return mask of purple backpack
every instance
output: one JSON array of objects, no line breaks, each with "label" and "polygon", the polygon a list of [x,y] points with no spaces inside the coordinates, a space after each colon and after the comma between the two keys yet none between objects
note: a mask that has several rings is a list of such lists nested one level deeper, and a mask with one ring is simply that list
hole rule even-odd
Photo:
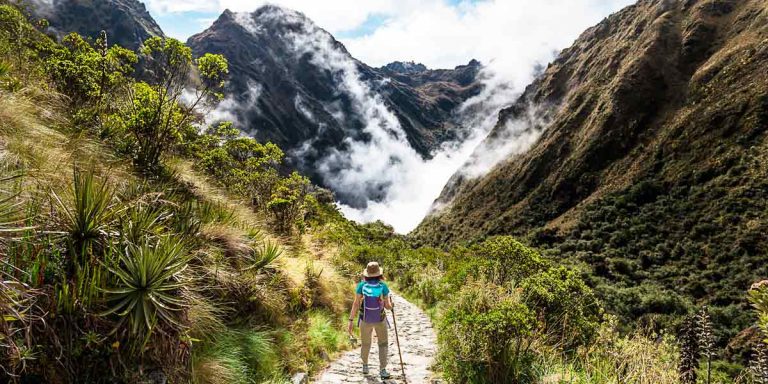
[{"label": "purple backpack", "polygon": [[362,307],[360,313],[360,320],[361,320],[367,323],[377,323],[383,321],[385,317],[383,304],[381,283],[377,282],[365,282],[362,289],[363,295],[363,301],[361,305]]}]

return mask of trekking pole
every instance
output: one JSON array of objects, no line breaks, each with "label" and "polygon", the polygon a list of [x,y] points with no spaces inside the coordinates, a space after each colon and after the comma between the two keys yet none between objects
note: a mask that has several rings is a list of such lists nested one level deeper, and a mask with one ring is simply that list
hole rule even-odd
[{"label": "trekking pole", "polygon": [[392,301],[392,312],[393,322],[396,339],[396,343],[398,351],[400,362],[402,372],[403,376],[403,381],[407,384],[407,378],[405,373],[401,350],[400,347],[399,338],[397,328],[396,318],[394,306],[394,301]]}]

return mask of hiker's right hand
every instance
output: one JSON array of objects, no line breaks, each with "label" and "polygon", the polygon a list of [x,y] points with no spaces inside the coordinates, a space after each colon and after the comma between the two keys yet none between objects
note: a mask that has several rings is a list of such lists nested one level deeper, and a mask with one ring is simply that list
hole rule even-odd
[{"label": "hiker's right hand", "polygon": [[348,325],[348,334],[351,335],[353,334],[353,320],[349,320]]}]

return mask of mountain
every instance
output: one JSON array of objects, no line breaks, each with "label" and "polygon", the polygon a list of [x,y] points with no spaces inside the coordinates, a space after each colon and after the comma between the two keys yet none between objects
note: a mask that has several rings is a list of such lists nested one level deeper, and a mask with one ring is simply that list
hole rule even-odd
[{"label": "mountain", "polygon": [[434,212],[411,235],[421,242],[440,246],[498,234],[513,234],[547,250],[554,257],[584,266],[609,299],[607,307],[632,318],[652,313],[685,312],[687,303],[711,303],[736,327],[747,324],[743,293],[751,281],[768,275],[765,259],[768,248],[768,136],[768,11],[763,0],[710,0],[662,1],[643,0],[616,13],[584,32],[571,47],[565,49],[510,107],[500,112],[498,124],[475,157],[532,132],[539,138],[527,151],[515,151],[483,176],[470,177],[460,170],[436,203]]},{"label": "mountain", "polygon": [[318,175],[320,162],[337,152],[346,150],[352,141],[370,141],[372,133],[366,126],[376,119],[396,136],[404,135],[408,144],[425,158],[443,142],[457,138],[463,131],[453,120],[456,108],[465,100],[479,93],[482,88],[477,77],[482,66],[476,61],[448,70],[430,70],[422,65],[394,63],[381,68],[373,68],[353,58],[342,44],[299,12],[268,5],[249,14],[226,11],[207,30],[190,38],[188,44],[197,56],[206,52],[223,54],[229,61],[231,74],[224,106],[226,116],[237,120],[244,129],[259,139],[272,141],[284,148],[295,166],[313,177],[316,182],[324,183]]},{"label": "mountain", "polygon": [[76,32],[84,36],[96,38],[102,30],[106,30],[110,44],[117,44],[135,51],[147,38],[154,36],[164,36],[163,31],[147,11],[144,4],[136,0],[32,0],[32,11],[35,16],[49,20],[51,32],[58,35],[63,35],[70,32]]}]

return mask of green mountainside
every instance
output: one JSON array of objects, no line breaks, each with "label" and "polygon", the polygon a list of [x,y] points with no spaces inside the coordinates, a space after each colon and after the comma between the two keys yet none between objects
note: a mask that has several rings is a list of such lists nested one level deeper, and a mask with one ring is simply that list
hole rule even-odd
[{"label": "green mountainside", "polygon": [[440,198],[448,206],[430,215],[412,235],[418,242],[440,246],[499,234],[519,235],[560,263],[580,266],[607,301],[607,310],[629,319],[679,316],[695,304],[715,305],[726,339],[750,325],[742,292],[756,279],[768,275],[768,140],[768,9],[763,1],[641,1],[609,17],[585,32],[548,67],[513,106],[501,112],[497,132],[510,120],[519,119],[532,104],[546,110],[542,119],[547,121],[540,140],[526,153],[505,160],[483,177],[463,181],[458,175]]}]

